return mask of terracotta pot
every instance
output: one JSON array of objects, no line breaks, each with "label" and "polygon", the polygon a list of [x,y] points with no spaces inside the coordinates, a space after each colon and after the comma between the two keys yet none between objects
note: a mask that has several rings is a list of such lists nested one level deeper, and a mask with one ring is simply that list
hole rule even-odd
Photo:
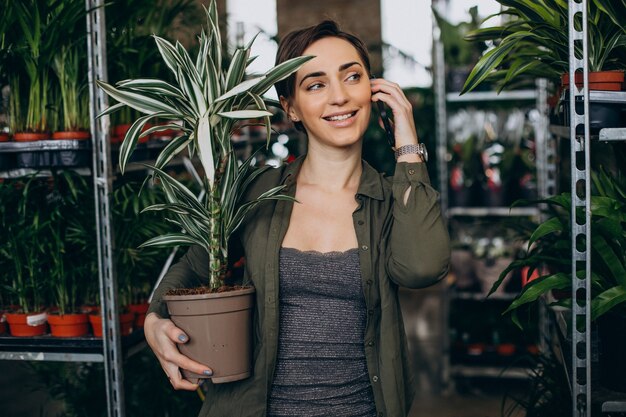
[{"label": "terracotta pot", "polygon": [[516,353],[516,348],[515,344],[511,343],[504,343],[497,345],[496,350],[496,351],[499,356],[512,356]]},{"label": "terracotta pot", "polygon": [[85,140],[90,139],[91,135],[89,131],[80,130],[78,131],[61,131],[53,132],[52,139],[59,140]]},{"label": "terracotta pot", "polygon": [[[589,78],[589,90],[615,91],[620,91],[623,89],[624,81],[624,71],[601,71],[599,72],[591,72],[588,74]],[[561,74],[561,84],[564,89],[569,88],[569,73]],[[583,83],[583,73],[575,73],[575,82],[577,87],[581,88]]]},{"label": "terracotta pot", "polygon": [[[120,334],[123,336],[127,336],[132,332],[133,328],[133,322],[135,318],[134,313],[122,313],[119,315],[120,327]],[[92,327],[93,333],[95,337],[103,337],[102,321],[102,317],[99,313],[97,314],[90,314],[88,317]]]},{"label": "terracotta pot", "polygon": [[143,328],[146,315],[149,307],[149,303],[141,303],[139,304],[130,304],[128,307],[129,311],[135,315],[134,326],[138,328]]},{"label": "terracotta pot", "polygon": [[43,140],[49,140],[51,136],[47,133],[35,132],[19,132],[14,134],[13,139],[18,142],[29,142]]},{"label": "terracotta pot", "polygon": [[0,334],[3,334],[7,332],[7,330],[6,317],[4,313],[0,313]]},{"label": "terracotta pot", "polygon": [[83,336],[89,332],[89,324],[87,314],[82,313],[80,314],[66,314],[64,315],[52,314],[48,316],[48,322],[50,325],[52,336],[62,338]]},{"label": "terracotta pot", "polygon": [[[132,125],[133,124],[122,124],[116,125],[113,129],[113,136],[117,137],[119,141],[116,143],[121,143],[124,139],[126,134]],[[139,138],[138,143],[147,143],[151,135],[147,135]],[[148,123],[143,127],[142,132],[144,132],[149,129],[152,125]],[[112,142],[115,143],[117,142]]]},{"label": "terracotta pot", "polygon": [[245,288],[245,289],[209,294],[174,296],[176,295],[165,295],[162,300],[166,301],[171,320],[189,336],[189,342],[177,345],[181,353],[200,363],[206,364],[214,371],[213,376],[209,377],[182,370],[183,376],[194,384],[201,379],[210,379],[216,384],[241,380],[250,376],[252,369],[252,310],[254,302],[255,288]]},{"label": "terracotta pot", "polygon": [[[47,329],[47,324],[45,321],[45,313],[21,314],[23,313],[6,313],[6,317],[11,335],[19,337],[29,337],[42,335],[46,333]],[[42,317],[43,323],[41,323],[41,320],[35,320],[40,324],[33,324],[32,319],[36,317]]]},{"label": "terracotta pot", "polygon": [[8,142],[10,137],[10,135],[9,134],[4,132],[0,132],[0,142]]}]

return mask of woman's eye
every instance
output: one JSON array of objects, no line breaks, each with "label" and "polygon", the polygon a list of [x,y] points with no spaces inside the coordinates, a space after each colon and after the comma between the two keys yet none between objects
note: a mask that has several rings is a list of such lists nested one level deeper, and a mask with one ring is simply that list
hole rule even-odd
[{"label": "woman's eye", "polygon": [[360,80],[361,76],[361,74],[357,73],[353,74],[352,74],[346,79],[349,81],[355,81]]},{"label": "woman's eye", "polygon": [[309,85],[307,88],[308,91],[317,90],[323,87],[323,84],[321,83],[316,83]]}]

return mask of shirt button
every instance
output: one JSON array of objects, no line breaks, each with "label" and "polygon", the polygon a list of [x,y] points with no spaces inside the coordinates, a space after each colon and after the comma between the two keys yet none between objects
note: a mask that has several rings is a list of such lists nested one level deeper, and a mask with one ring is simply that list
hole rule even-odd
[{"label": "shirt button", "polygon": [[372,341],[370,341],[366,344],[371,347],[372,346],[374,345],[374,342]]},{"label": "shirt button", "polygon": [[365,251],[369,250],[368,249],[368,246],[366,245],[362,245],[361,249]]},{"label": "shirt button", "polygon": [[383,417],[383,412],[379,412],[378,415],[378,417]]},{"label": "shirt button", "polygon": [[369,309],[371,310],[368,310],[368,313],[370,316],[374,314],[374,310],[373,309]]},{"label": "shirt button", "polygon": [[364,221],[363,220],[359,220],[358,223],[360,225],[364,225]]},{"label": "shirt button", "polygon": [[372,285],[373,281],[370,279],[369,278],[366,282],[367,285]]},{"label": "shirt button", "polygon": [[376,375],[372,377],[372,381],[376,383],[376,381],[377,383],[379,379],[378,376],[376,376]]},{"label": "shirt button", "polygon": [[415,170],[411,168],[411,169],[408,170],[408,174],[410,175],[414,175],[415,174]]}]

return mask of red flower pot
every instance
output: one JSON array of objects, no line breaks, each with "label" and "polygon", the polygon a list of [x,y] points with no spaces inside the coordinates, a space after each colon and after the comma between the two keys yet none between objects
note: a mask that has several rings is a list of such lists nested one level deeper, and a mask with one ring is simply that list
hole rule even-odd
[{"label": "red flower pot", "polygon": [[[589,78],[589,90],[615,91],[621,91],[624,84],[624,71],[601,71],[599,72],[591,72],[588,74]],[[561,82],[564,89],[569,88],[570,81],[569,80],[569,73],[561,74]],[[583,73],[575,73],[575,84],[580,88],[583,84]]]},{"label": "red flower pot", "polygon": [[10,135],[8,133],[4,132],[0,132],[0,142],[8,142],[10,137]]},{"label": "red flower pot", "polygon": [[[120,327],[120,332],[122,336],[128,335],[132,332],[133,328],[133,324],[135,317],[134,313],[122,313],[119,315]],[[94,336],[98,337],[102,337],[102,318],[100,314],[89,314],[89,320],[92,326]]]},{"label": "red flower pot", "polygon": [[18,142],[28,142],[44,140],[49,140],[51,136],[47,133],[35,132],[19,132],[14,134],[13,139]]},{"label": "red flower pot", "polygon": [[[124,139],[126,134],[132,125],[133,124],[122,124],[120,125],[116,125],[113,129],[113,136],[117,137],[119,142],[113,142],[116,143],[121,143]],[[147,135],[139,138],[138,143],[147,143],[151,135]],[[141,131],[144,132],[149,129],[153,125],[146,123]]]},{"label": "red flower pot", "polygon": [[146,315],[149,307],[149,303],[141,303],[139,304],[132,304],[128,306],[129,311],[135,315],[134,326],[138,328],[143,328]]},{"label": "red flower pot", "polygon": [[515,344],[509,343],[503,343],[498,345],[497,344],[496,351],[499,356],[510,356],[514,355],[516,351],[516,347]]},{"label": "red flower pot", "polygon": [[88,140],[91,136],[90,131],[80,130],[78,131],[60,131],[52,133],[52,139],[57,140]]},{"label": "red flower pot", "polygon": [[9,325],[10,334],[19,337],[29,337],[42,335],[46,333],[47,329],[46,317],[45,313],[24,314],[22,313],[6,313],[6,318]]},{"label": "red flower pot", "polygon": [[3,334],[7,332],[6,315],[5,317],[4,313],[1,313],[0,316],[0,334]]},{"label": "red flower pot", "polygon": [[82,313],[80,314],[66,314],[64,315],[52,314],[48,316],[48,323],[50,324],[52,336],[63,338],[66,337],[78,337],[87,334],[89,330],[89,324],[87,314]]}]

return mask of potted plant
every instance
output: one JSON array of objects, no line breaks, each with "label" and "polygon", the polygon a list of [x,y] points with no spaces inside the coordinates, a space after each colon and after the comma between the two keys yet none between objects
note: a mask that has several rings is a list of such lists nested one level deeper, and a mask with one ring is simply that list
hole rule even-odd
[{"label": "potted plant", "polygon": [[[626,183],[622,174],[610,174],[602,169],[598,174],[594,173],[593,178],[596,192],[591,197],[591,262],[593,266],[592,273],[591,296],[591,321],[599,327],[602,341],[603,328],[610,328],[601,348],[601,367],[609,385],[616,390],[626,391],[626,387],[623,383],[623,375],[626,370],[626,363],[623,359],[623,352],[626,348],[626,338],[621,336],[626,328],[626,257],[623,252],[626,245]],[[544,271],[539,277],[528,282],[503,314],[511,312],[514,321],[521,327],[516,313],[519,308],[535,301],[544,294],[555,293],[557,300],[552,304],[567,308],[571,306],[571,237],[570,222],[571,196],[567,192],[541,201],[548,206],[549,218],[536,226],[528,238],[529,245],[527,256],[514,261],[501,273],[499,279],[494,283],[490,295],[500,286],[506,274],[517,269],[528,268],[530,274],[537,270]],[[602,352],[604,348],[615,349],[622,353],[602,365]],[[578,277],[583,278],[585,274],[584,265],[576,271]],[[576,216],[584,216],[582,209]]]},{"label": "potted plant", "polygon": [[141,190],[141,184],[130,181],[119,185],[114,191],[112,197],[112,210],[113,230],[116,245],[114,254],[121,304],[134,316],[134,327],[139,328],[143,327],[143,323],[149,306],[148,299],[155,280],[162,268],[162,261],[167,254],[166,249],[150,247],[138,249],[139,245],[155,235],[164,235],[173,229],[165,219],[162,212],[150,212],[139,215],[141,211],[147,207],[162,201],[163,195],[157,187],[145,187]]},{"label": "potted plant", "polygon": [[[173,44],[155,35],[155,40],[164,63],[174,75],[176,81],[171,83],[158,79],[135,79],[118,82],[116,87],[99,81],[99,86],[119,103],[105,112],[110,113],[126,105],[145,114],[134,122],[126,134],[120,150],[119,165],[123,173],[146,123],[156,117],[183,120],[183,135],[171,141],[159,154],[151,174],[164,191],[166,203],[149,206],[146,211],[164,211],[170,220],[183,229],[185,233],[172,233],[152,238],[141,246],[168,247],[182,245],[201,245],[209,255],[207,286],[200,289],[177,289],[165,298],[172,321],[189,335],[190,342],[180,347],[182,353],[200,362],[215,364],[213,382],[220,383],[241,379],[250,375],[250,351],[251,312],[255,291],[253,287],[226,288],[223,281],[227,268],[229,238],[241,223],[249,210],[264,200],[290,198],[280,194],[281,186],[269,190],[252,201],[243,202],[243,193],[247,186],[262,170],[251,173],[252,157],[240,164],[234,156],[230,136],[236,120],[263,117],[270,138],[269,112],[263,94],[277,81],[289,76],[311,57],[299,57],[272,68],[264,75],[244,81],[246,67],[249,63],[250,44],[235,51],[227,69],[223,69],[221,43],[216,5],[213,0],[207,11],[207,28],[201,32],[198,55],[194,61],[180,43]],[[193,155],[197,153],[204,169],[203,188],[207,196],[202,202],[185,186],[163,170],[172,157],[186,148]],[[207,376],[185,373],[186,379],[197,380]],[[150,128],[151,132],[163,130],[170,127],[157,125]]]},{"label": "potted plant", "polygon": [[45,288],[45,280],[40,279],[44,269],[43,260],[45,253],[43,242],[48,221],[40,215],[37,209],[38,205],[43,205],[41,189],[45,186],[34,177],[22,184],[18,184],[22,192],[12,190],[19,195],[20,199],[13,200],[13,204],[5,208],[2,221],[7,234],[5,239],[0,247],[0,255],[3,259],[2,263],[9,268],[6,272],[11,279],[4,288],[15,303],[6,314],[11,334],[15,336],[34,336],[46,333],[47,329],[47,316],[44,310]]},{"label": "potted plant", "polygon": [[[501,25],[477,29],[466,36],[466,40],[494,42],[496,46],[485,53],[475,66],[466,81],[462,93],[470,91],[486,80],[495,81],[499,91],[503,89],[531,83],[537,78],[545,78],[555,81],[561,80],[569,72],[569,44],[567,28],[568,16],[568,6],[566,1],[554,0],[497,0],[503,7],[502,11],[490,17],[501,16],[505,22]],[[593,0],[588,2],[589,62],[591,72],[608,71],[611,78],[616,76],[619,84],[623,83],[626,64],[617,57],[624,52],[626,36],[625,19],[616,6],[609,0]]]},{"label": "potted plant", "polygon": [[53,177],[54,187],[47,199],[49,203],[46,209],[50,222],[46,231],[45,250],[49,257],[49,265],[48,282],[53,305],[48,316],[52,336],[58,337],[77,337],[85,335],[89,330],[88,316],[81,310],[84,286],[91,274],[90,263],[83,255],[77,260],[76,253],[81,253],[88,256],[86,252],[87,242],[93,235],[84,227],[92,221],[90,217],[91,211],[83,206],[88,201],[91,190],[84,178],[70,171],[63,171]]}]

